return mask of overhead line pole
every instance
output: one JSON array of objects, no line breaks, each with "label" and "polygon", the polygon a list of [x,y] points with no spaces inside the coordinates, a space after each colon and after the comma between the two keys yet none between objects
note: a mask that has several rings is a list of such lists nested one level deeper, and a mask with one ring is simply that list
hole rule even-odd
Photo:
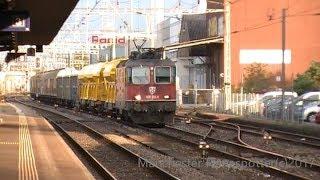
[{"label": "overhead line pole", "polygon": [[225,9],[224,12],[224,83],[225,103],[225,110],[229,110],[231,106],[231,60],[231,18],[230,16],[231,4],[229,0],[225,0],[224,9]]},{"label": "overhead line pole", "polygon": [[285,118],[285,110],[284,106],[285,88],[286,85],[285,80],[285,55],[286,33],[286,9],[282,9],[282,69],[281,78],[282,90],[281,107],[281,120],[284,120]]}]

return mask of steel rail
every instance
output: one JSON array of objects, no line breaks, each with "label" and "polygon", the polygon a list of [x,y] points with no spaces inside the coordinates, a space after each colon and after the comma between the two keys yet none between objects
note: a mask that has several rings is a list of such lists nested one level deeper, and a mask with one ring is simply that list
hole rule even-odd
[{"label": "steel rail", "polygon": [[[183,164],[190,167],[198,170],[201,171],[202,169],[198,167],[194,166],[191,165],[185,162],[183,162],[183,160],[173,156],[162,150],[156,148],[150,145],[136,139],[131,137],[128,135],[116,130],[116,132],[117,132],[122,135],[129,139],[130,139],[141,145],[150,149],[156,152],[165,156],[167,156],[173,158],[173,160],[178,161]],[[143,129],[146,127],[141,127],[141,125],[139,128]]]},{"label": "steel rail", "polygon": [[[315,144],[319,144],[319,148],[320,146],[320,138],[318,137],[306,135],[286,131],[274,129],[261,127],[262,126],[257,127],[250,125],[246,125],[238,123],[233,122],[229,122],[235,124],[243,128],[253,129],[254,130],[258,131],[264,129],[268,131],[269,132],[275,133],[281,135],[288,136],[292,136],[290,137],[296,138],[303,142],[311,143]],[[312,142],[310,141],[314,141],[317,143]],[[303,139],[305,140],[300,140]]]},{"label": "steel rail", "polygon": [[[287,179],[308,179],[308,178],[295,174],[282,170],[278,168],[263,164],[258,162],[252,161],[250,159],[246,158],[233,154],[215,149],[211,148],[208,149],[209,153],[216,154],[220,155],[226,158],[231,160],[235,160],[248,163],[249,164],[253,164],[255,168],[256,168],[264,172],[267,172],[273,175],[275,175],[279,177],[284,177]],[[157,134],[168,138],[174,139],[183,143],[193,146],[198,147],[198,143],[193,142],[189,140],[182,139],[182,138],[166,134],[166,133],[161,132],[151,129],[144,129],[151,133]],[[203,138],[203,135],[198,134],[194,134],[199,138]],[[166,126],[167,129],[170,126]]]},{"label": "steel rail", "polygon": [[[29,104],[23,103],[25,102],[19,102],[17,99],[16,101],[24,105],[54,114],[57,116],[60,116],[69,120],[70,120],[78,125],[84,129],[88,132],[97,137],[103,139],[106,143],[110,144],[118,149],[122,151],[138,162],[139,160],[149,165],[149,167],[152,167],[151,170],[158,174],[161,174],[161,176],[167,179],[172,179],[176,180],[180,179],[169,172],[160,167],[144,158],[125,147],[111,140],[106,138],[104,135],[88,126],[76,120],[74,120],[61,114],[58,114],[49,110]],[[51,119],[49,122],[53,122]],[[63,130],[64,129],[60,126],[61,129]],[[91,156],[89,152],[87,152],[90,156]],[[78,146],[80,146],[81,147],[82,146],[78,144]],[[74,139],[75,143],[77,142]],[[59,126],[58,124],[57,128]],[[103,167],[101,164],[100,165]]]},{"label": "steel rail", "polygon": [[[218,121],[218,120],[209,119],[198,117],[192,116],[193,119],[198,119],[200,123],[201,122],[214,122],[215,124],[214,126],[225,129],[233,130],[234,131],[238,131],[238,129],[233,125],[237,125],[241,127],[241,125],[234,123]],[[275,134],[273,133],[276,133],[276,130],[273,130],[272,138],[277,140],[296,143],[306,146],[307,146],[320,149],[320,144],[308,142],[300,140],[292,139]],[[241,129],[242,132],[250,134],[257,136],[262,136],[264,135],[260,132],[255,131],[253,130],[245,129]],[[179,118],[185,118],[188,116],[177,115],[174,117]],[[307,139],[311,137],[312,136],[304,136]],[[234,126],[232,127],[228,127],[228,125],[230,126]],[[267,129],[266,130],[270,132],[272,132]],[[314,137],[312,137],[316,139],[318,138]],[[287,131],[286,133],[288,133]],[[302,136],[304,135],[300,135]]]},{"label": "steel rail", "polygon": [[[243,145],[229,141],[225,140],[218,139],[213,137],[208,137],[207,139],[211,140],[211,141],[223,143],[223,144],[228,145],[234,146],[238,148],[242,148],[249,149],[249,150],[265,154],[266,156],[275,158],[276,159],[282,159],[283,161],[287,161],[289,164],[293,162],[299,163],[300,164],[304,166],[302,167],[308,167],[308,169],[318,172],[320,172],[320,166],[316,164],[303,161],[290,157],[286,156],[276,153],[258,148],[253,146],[246,143],[243,143],[245,145]],[[201,123],[195,122],[195,123],[200,125],[209,127],[212,124]],[[187,133],[188,133],[188,131],[184,131]],[[241,134],[240,133],[240,138],[241,138]],[[241,139],[242,141],[243,142],[243,140]],[[172,128],[174,128],[173,126]],[[239,139],[239,136],[238,137]]]},{"label": "steel rail", "polygon": [[[281,177],[284,176],[290,179],[308,179],[308,178],[288,172],[279,169],[271,166],[267,166],[263,164],[256,162],[254,162],[246,158],[225,152],[220,151],[212,149],[210,149],[211,152],[220,154],[229,158],[230,159],[237,159],[248,162],[254,163],[260,169],[268,172],[272,172],[281,176]],[[211,126],[210,130],[208,132],[205,136],[199,134],[193,133],[192,134],[197,136],[198,137],[206,137],[204,138],[211,140],[209,141],[221,142],[225,144],[231,144],[235,146],[238,146],[238,148],[250,148],[245,145],[241,145],[233,142],[229,142],[209,137],[210,133],[213,129],[211,125],[206,125]],[[188,141],[172,136],[155,131],[155,132],[149,129],[146,129],[151,132],[158,134],[162,136],[166,136],[169,138],[173,138],[180,141],[190,145],[194,145],[199,146],[197,145],[199,144]],[[283,158],[286,158],[290,160],[295,161],[299,161],[297,160],[274,153],[272,154],[268,154],[271,156]],[[318,170],[319,166],[308,163],[305,164]],[[240,126],[238,129],[238,140],[241,139]],[[255,147],[251,147],[251,150],[259,151],[263,152],[263,150],[259,149],[255,149]],[[183,131],[185,133],[189,133],[191,132],[180,130],[182,129],[178,129],[179,131]],[[235,127],[237,126],[233,124],[228,124]],[[96,130],[94,130],[89,127],[88,128],[94,131]],[[165,127],[170,129],[170,126]],[[147,147],[149,145],[143,144]],[[152,148],[156,151],[158,149]],[[57,114],[57,115],[62,116],[61,114]],[[213,121],[211,120],[209,121],[205,121],[208,122]],[[54,112],[49,111],[49,112],[54,113]],[[70,119],[71,118],[65,117],[66,118]],[[100,135],[104,137],[101,133]],[[161,153],[161,151],[158,152]],[[39,107],[34,107],[37,108]],[[304,163],[306,162],[301,162]]]},{"label": "steel rail", "polygon": [[151,162],[139,155],[125,147],[106,138],[104,135],[90,127],[76,120],[74,120],[77,124],[83,127],[89,132],[98,137],[103,139],[109,143],[113,145],[122,151],[128,154],[129,155],[138,162],[138,160],[142,161],[154,168],[151,169],[156,172],[154,173],[158,173],[160,174],[167,179],[174,179],[176,180],[180,178],[178,178],[162,168]]},{"label": "steel rail", "polygon": [[75,148],[76,148],[79,153],[87,160],[94,169],[96,171],[105,179],[114,180],[116,180],[115,176],[109,171],[95,158],[85,149],[79,144],[77,143],[75,139],[70,136],[59,124],[47,118],[45,118],[54,128],[60,132],[59,134],[62,134],[69,143],[70,144]]},{"label": "steel rail", "polygon": [[[320,144],[313,143],[309,142],[302,141],[300,140],[292,139],[285,137],[282,136],[274,133],[272,133],[272,138],[277,140],[290,142],[297,143],[302,145],[307,146],[314,148],[320,149]],[[237,129],[233,127],[227,127],[229,124],[229,126],[233,126],[236,124],[228,122],[212,121],[216,123],[216,125],[214,126],[226,129],[233,130],[237,131]],[[250,134],[257,136],[263,136],[262,132],[258,132],[253,130],[245,129],[241,129],[242,132]],[[240,126],[241,128],[241,125],[237,125]]]},{"label": "steel rail", "polygon": [[[104,179],[112,180],[116,180],[115,176],[109,171],[94,157],[85,149],[72,137],[57,123],[56,122],[49,119],[50,118],[45,118],[59,133],[59,134],[63,136],[64,140],[65,138],[71,146],[76,149],[76,151],[82,155],[86,160],[94,169],[96,171],[97,171],[100,176]],[[38,108],[34,106],[26,104],[26,103],[16,100],[15,101],[26,106],[43,110],[42,108]]]}]

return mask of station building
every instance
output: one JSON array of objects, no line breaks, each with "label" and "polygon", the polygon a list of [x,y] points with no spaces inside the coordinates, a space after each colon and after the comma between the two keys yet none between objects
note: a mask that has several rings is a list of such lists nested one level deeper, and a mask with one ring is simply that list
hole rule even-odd
[{"label": "station building", "polygon": [[[234,87],[240,86],[246,73],[246,68],[254,63],[260,63],[265,65],[266,69],[276,77],[281,75],[282,51],[282,25],[281,21],[282,9],[286,9],[286,38],[285,49],[286,80],[289,85],[294,77],[295,78],[297,74],[305,72],[309,67],[312,61],[320,61],[320,40],[319,36],[320,28],[320,1],[306,0],[289,0],[285,1],[271,0],[232,0],[231,5],[231,75],[232,77],[231,82]],[[210,44],[191,47],[172,51],[166,55],[177,62],[178,87],[182,89],[191,88],[223,88],[223,82],[224,65],[223,54],[223,43],[210,43]],[[158,40],[157,44],[165,45],[210,37],[223,37],[224,30],[223,28],[224,18],[223,13],[206,13],[208,14],[188,15],[184,15],[180,18],[170,18],[159,24],[158,31]],[[207,0],[207,9],[223,8],[222,4],[223,0]]]},{"label": "station building", "polygon": [[[167,51],[165,56],[176,62],[177,72],[177,90],[196,89],[210,89],[214,87],[219,88],[223,80],[220,76],[223,70],[223,43],[209,43],[211,44],[202,45]],[[195,7],[199,14],[194,14],[171,17],[158,24],[157,31],[157,46],[159,47],[166,46],[178,43],[182,43],[194,40],[207,38],[210,37],[223,37],[223,13],[213,14],[207,14],[203,12],[203,9],[212,8],[224,8],[221,4],[216,3],[210,6],[207,1],[200,1],[198,7]]]}]

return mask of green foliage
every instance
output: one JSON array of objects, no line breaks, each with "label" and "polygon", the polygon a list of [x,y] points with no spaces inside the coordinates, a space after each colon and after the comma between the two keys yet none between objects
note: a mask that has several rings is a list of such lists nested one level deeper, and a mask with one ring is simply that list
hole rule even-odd
[{"label": "green foliage", "polygon": [[298,94],[302,94],[308,91],[311,91],[316,88],[314,87],[315,81],[307,75],[305,74],[301,74],[303,75],[298,75],[296,79],[295,78],[293,87],[294,91],[298,93]]},{"label": "green foliage", "polygon": [[266,70],[265,65],[259,64],[252,64],[245,69],[246,71],[245,75],[244,76],[244,85],[243,83],[244,91],[247,92],[251,92],[258,93],[266,91],[270,88],[271,80],[271,74],[268,74]]},{"label": "green foliage", "polygon": [[311,64],[310,68],[305,72],[315,81],[317,87],[318,86],[319,88],[320,80],[320,62],[316,62],[314,60]]},{"label": "green foliage", "polygon": [[320,62],[312,62],[310,68],[304,73],[300,75],[299,73],[294,81],[293,88],[298,94],[302,94],[309,91],[319,91],[320,89]]}]

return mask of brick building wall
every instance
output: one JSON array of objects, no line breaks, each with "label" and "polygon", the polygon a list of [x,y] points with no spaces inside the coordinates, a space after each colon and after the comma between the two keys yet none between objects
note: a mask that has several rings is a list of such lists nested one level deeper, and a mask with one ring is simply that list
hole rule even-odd
[{"label": "brick building wall", "polygon": [[303,73],[309,66],[312,61],[320,61],[320,0],[233,0],[231,6],[231,29],[232,33],[231,37],[232,57],[232,84],[237,86],[241,82],[242,76],[245,72],[245,68],[252,62],[263,63],[267,64],[268,70],[278,75],[281,70],[281,50],[282,46],[281,42],[281,12],[282,8],[287,8],[286,37],[286,49],[289,52],[286,67],[286,79],[288,80],[299,73]]}]

